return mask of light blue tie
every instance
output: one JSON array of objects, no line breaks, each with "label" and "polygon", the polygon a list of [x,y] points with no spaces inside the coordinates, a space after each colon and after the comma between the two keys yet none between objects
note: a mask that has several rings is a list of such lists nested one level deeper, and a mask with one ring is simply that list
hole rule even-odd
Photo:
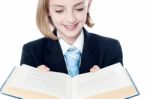
[{"label": "light blue tie", "polygon": [[70,47],[72,48],[69,48],[66,52],[64,56],[65,56],[66,65],[67,65],[68,74],[72,77],[73,77],[79,74],[79,67],[80,63],[81,55],[80,51],[76,48],[74,47]]}]

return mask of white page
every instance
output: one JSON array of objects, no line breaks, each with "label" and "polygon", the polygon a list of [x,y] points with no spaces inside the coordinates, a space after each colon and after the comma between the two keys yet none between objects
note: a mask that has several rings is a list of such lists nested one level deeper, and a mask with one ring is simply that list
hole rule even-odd
[{"label": "white page", "polygon": [[131,86],[132,83],[131,83],[129,78],[124,68],[118,64],[115,64],[115,65],[107,67],[108,68],[104,68],[98,71],[93,73],[89,73],[80,75],[80,77],[78,76],[77,75],[74,79],[74,83],[75,81],[74,86],[73,84],[75,90],[74,91],[74,98],[75,98],[79,97],[84,98],[84,97],[93,95],[97,93],[109,91],[114,89],[118,89],[124,87]]},{"label": "white page", "polygon": [[[51,72],[44,72],[35,68],[26,66],[25,67],[21,67],[16,69],[17,70],[15,74],[15,79],[13,79],[11,83],[8,82],[8,84],[10,84],[13,86],[31,90],[41,92],[52,95],[57,96],[58,96],[62,99],[67,99],[65,98],[70,96],[67,93],[71,92],[70,91],[70,89],[69,89],[71,85],[70,86],[71,82],[70,77],[66,75],[61,73]],[[26,78],[23,78],[24,77]]]}]

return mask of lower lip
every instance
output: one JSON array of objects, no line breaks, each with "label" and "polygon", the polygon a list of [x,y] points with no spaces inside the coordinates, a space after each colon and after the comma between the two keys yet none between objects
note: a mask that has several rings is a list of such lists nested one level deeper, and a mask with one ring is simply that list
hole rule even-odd
[{"label": "lower lip", "polygon": [[76,29],[78,25],[79,24],[77,24],[70,26],[64,25],[64,26],[67,30],[72,31]]}]

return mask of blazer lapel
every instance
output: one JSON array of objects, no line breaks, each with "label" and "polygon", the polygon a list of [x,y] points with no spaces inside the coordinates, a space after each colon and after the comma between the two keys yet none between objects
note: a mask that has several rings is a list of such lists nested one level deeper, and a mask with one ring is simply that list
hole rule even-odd
[{"label": "blazer lapel", "polygon": [[46,60],[45,58],[47,64],[49,65],[50,69],[50,70],[64,73],[67,73],[66,65],[62,51],[59,43],[58,40],[53,41],[55,40],[50,40],[49,42],[48,40],[47,47],[48,50],[46,51],[48,51],[46,56]]},{"label": "blazer lapel", "polygon": [[[52,40],[48,39],[47,46],[47,51],[45,53],[45,62],[52,71],[63,72],[63,73],[67,73],[67,70],[66,65],[62,51],[59,43],[58,40]],[[97,62],[96,52],[98,52],[94,49],[96,49],[94,46],[94,42],[93,44],[94,39],[91,37],[90,33],[88,33],[83,27],[84,33],[84,43],[82,55],[81,60],[80,70],[80,74],[83,73],[89,72],[93,65],[95,65]]]},{"label": "blazer lapel", "polygon": [[91,70],[89,69],[93,67],[93,65],[96,65],[96,60],[97,62],[95,52],[96,51],[94,45],[94,41],[93,43],[94,39],[92,41],[92,38],[90,34],[91,33],[89,33],[84,29],[83,28],[84,32],[84,43],[82,55],[81,62],[80,70],[80,74],[83,73],[89,72]]}]

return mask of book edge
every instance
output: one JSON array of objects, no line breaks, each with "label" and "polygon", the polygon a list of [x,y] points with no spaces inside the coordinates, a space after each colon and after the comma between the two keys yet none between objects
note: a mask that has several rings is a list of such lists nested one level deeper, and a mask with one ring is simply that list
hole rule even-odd
[{"label": "book edge", "polygon": [[124,99],[127,99],[140,95],[140,93],[137,87],[130,74],[126,68],[125,69],[125,70],[129,78],[135,89],[137,93],[137,94],[134,95],[126,98]]},{"label": "book edge", "polygon": [[14,67],[13,68],[7,77],[6,80],[5,80],[0,88],[0,93],[4,95],[12,97],[18,99],[22,99],[22,98],[8,94],[3,92],[3,90],[8,81],[11,77],[12,75],[15,71],[15,70],[17,67],[16,66]]},{"label": "book edge", "polygon": [[13,67],[13,68],[9,74],[6,79],[2,85],[0,89],[0,93],[1,93],[6,84],[11,77],[14,72],[16,68],[17,67]]},{"label": "book edge", "polygon": [[3,93],[1,94],[11,97],[18,99],[23,99],[23,98],[12,95]]}]

